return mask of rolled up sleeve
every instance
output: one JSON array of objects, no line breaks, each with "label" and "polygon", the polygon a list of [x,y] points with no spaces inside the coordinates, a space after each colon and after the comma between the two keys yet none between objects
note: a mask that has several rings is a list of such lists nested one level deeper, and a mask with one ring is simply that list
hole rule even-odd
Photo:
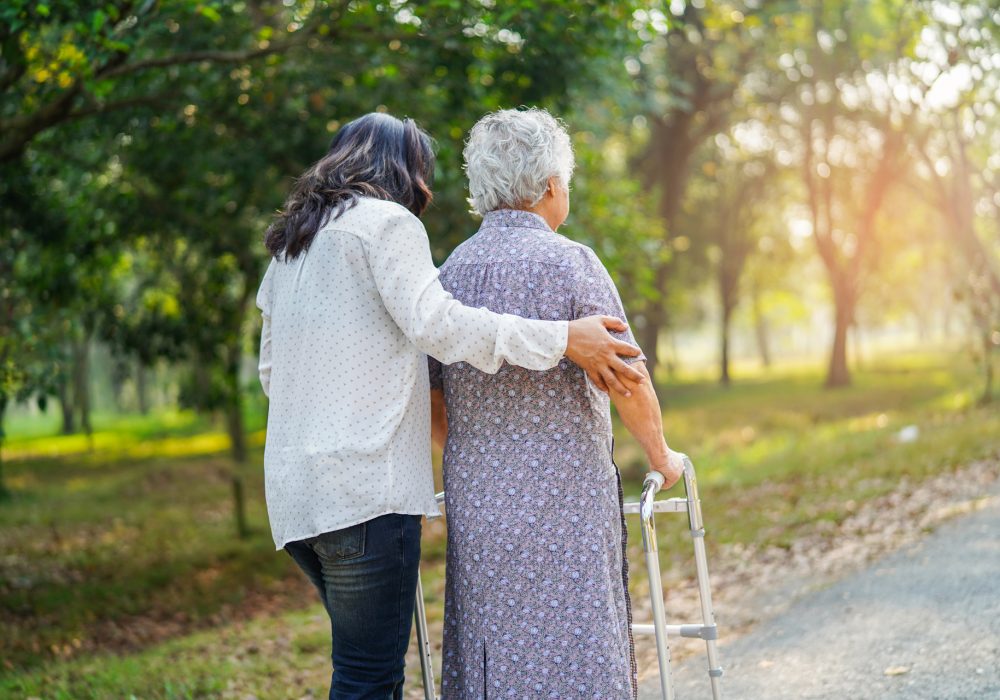
[{"label": "rolled up sleeve", "polygon": [[485,309],[464,306],[443,289],[431,256],[427,235],[420,221],[403,209],[387,217],[381,231],[364,242],[372,275],[386,309],[407,338],[425,353],[446,364],[464,361],[487,373],[496,373],[504,362],[533,370],[545,370],[554,367],[565,353],[569,322],[530,320],[507,314],[496,314]]},{"label": "rolled up sleeve", "polygon": [[256,303],[262,314],[262,323],[258,367],[259,378],[264,394],[269,396],[271,372],[272,366],[271,323],[273,271],[276,260],[272,259],[265,274],[257,294]]},{"label": "rolled up sleeve", "polygon": [[[591,249],[581,246],[580,251],[581,258],[575,269],[573,297],[573,319],[595,315],[613,316],[627,323],[627,317],[617,288],[604,265]],[[612,332],[613,337],[638,347],[630,327],[624,332]],[[635,357],[620,357],[629,364],[647,359],[643,354]]]}]

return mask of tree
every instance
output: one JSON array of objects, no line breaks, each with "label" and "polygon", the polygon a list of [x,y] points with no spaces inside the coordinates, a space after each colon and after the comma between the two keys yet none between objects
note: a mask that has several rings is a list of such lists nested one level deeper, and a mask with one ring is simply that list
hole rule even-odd
[{"label": "tree", "polygon": [[[515,2],[499,7],[439,0],[417,5],[391,4],[259,2],[248,6],[188,2],[108,4],[97,9],[80,9],[74,3],[16,4],[4,8],[2,86],[0,161],[22,174],[32,161],[54,161],[79,147],[93,157],[71,162],[79,176],[100,176],[99,192],[87,191],[110,202],[107,213],[123,246],[92,245],[85,254],[109,270],[125,259],[133,280],[106,280],[117,300],[74,310],[71,319],[146,365],[163,356],[191,368],[183,398],[201,410],[222,412],[231,439],[237,524],[243,534],[240,465],[246,461],[240,368],[250,324],[246,315],[265,261],[259,238],[287,189],[287,181],[323,153],[325,141],[345,120],[376,108],[417,117],[438,136],[442,154],[437,204],[429,219],[453,240],[469,222],[457,157],[464,133],[486,108],[564,99],[572,81],[586,80],[591,60],[606,55],[624,29],[632,5],[623,2],[595,8],[584,2]],[[562,40],[569,26],[590,33],[593,42],[582,50]],[[81,228],[92,224],[85,212],[73,210]],[[76,233],[65,236],[70,246],[80,241]]]},{"label": "tree", "polygon": [[766,18],[784,3],[769,3],[766,10],[756,7],[756,3],[728,3],[709,1],[700,6],[693,3],[676,3],[676,14],[670,15],[651,9],[643,16],[651,21],[639,31],[647,41],[638,56],[629,63],[638,90],[644,97],[646,119],[649,125],[649,139],[635,162],[648,187],[658,195],[660,216],[664,222],[663,247],[670,252],[652,259],[654,284],[661,298],[643,308],[641,343],[649,359],[651,373],[655,371],[660,335],[669,322],[668,313],[671,285],[676,287],[684,272],[693,270],[685,253],[690,237],[680,230],[679,219],[689,180],[692,159],[701,144],[727,128],[741,84],[751,71],[751,62],[764,35]]},{"label": "tree", "polygon": [[834,327],[826,380],[827,387],[845,386],[851,381],[847,358],[848,331],[852,325],[879,228],[879,216],[891,188],[898,184],[904,172],[905,134],[913,115],[903,112],[892,98],[891,77],[898,57],[912,54],[921,24],[920,14],[903,1],[885,0],[870,4],[803,2],[803,12],[791,20],[782,38],[787,50],[778,56],[773,69],[787,76],[785,100],[774,103],[779,128],[805,188],[812,237],[829,279],[833,304]]},{"label": "tree", "polygon": [[766,234],[763,225],[766,208],[782,203],[777,196],[778,179],[766,152],[753,153],[730,136],[718,135],[712,148],[704,148],[701,163],[701,176],[692,180],[683,214],[683,226],[698,235],[709,248],[719,305],[719,382],[726,387],[731,383],[730,364],[732,316],[741,298],[741,283],[744,271],[753,254],[760,250],[758,242]]},{"label": "tree", "polygon": [[80,119],[142,107],[155,108],[178,104],[178,92],[170,86],[180,67],[239,64],[302,47],[319,33],[333,40],[353,28],[349,20],[349,2],[320,3],[312,14],[307,11],[314,3],[255,3],[243,13],[228,13],[223,24],[224,3],[177,0],[160,3],[123,0],[93,4],[57,0],[41,3],[24,0],[11,0],[0,10],[0,44],[3,48],[0,82],[3,98],[0,116],[0,162],[16,161],[39,135],[60,125]]},{"label": "tree", "polygon": [[[638,335],[633,319],[633,310],[660,298],[654,286],[650,258],[661,255],[662,221],[657,217],[655,202],[639,181],[628,172],[627,154],[629,130],[600,128],[583,117],[574,121],[584,128],[572,134],[577,165],[574,175],[570,216],[561,232],[592,247],[597,253],[622,292],[624,308],[629,315],[634,334]],[[610,119],[607,124],[628,124],[628,120]]]},{"label": "tree", "polygon": [[66,288],[58,270],[49,270],[38,263],[44,259],[48,246],[61,240],[66,233],[61,219],[50,211],[37,191],[30,171],[0,163],[0,193],[4,206],[0,208],[0,231],[4,231],[4,245],[0,247],[0,494],[6,494],[2,470],[2,453],[6,412],[12,403],[38,396],[43,407],[55,378],[61,376],[55,357],[61,341],[59,322],[61,318],[52,308],[37,301],[47,295],[60,296]]},{"label": "tree", "polygon": [[899,78],[908,89],[905,93],[909,108],[923,117],[908,143],[922,167],[916,184],[925,198],[934,203],[943,220],[947,246],[958,250],[966,265],[958,276],[960,293],[977,329],[984,383],[981,400],[988,403],[993,396],[994,364],[1000,343],[1000,166],[995,154],[1000,150],[998,115],[1000,108],[1000,80],[992,62],[1000,48],[1000,11],[991,3],[979,0],[964,0],[943,6],[922,2],[929,19],[926,29],[928,37]]}]

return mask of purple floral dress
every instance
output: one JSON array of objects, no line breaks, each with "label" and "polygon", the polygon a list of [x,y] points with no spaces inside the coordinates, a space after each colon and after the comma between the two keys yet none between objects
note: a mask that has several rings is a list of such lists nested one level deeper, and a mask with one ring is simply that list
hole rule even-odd
[{"label": "purple floral dress", "polygon": [[[444,700],[502,698],[600,698],[620,700],[635,697],[635,673],[620,476],[612,460],[612,430],[608,397],[593,386],[579,367],[564,358],[557,367],[540,373],[506,365],[494,376],[460,363],[444,367],[431,359],[431,383],[445,392],[449,431],[443,461],[448,537],[442,690]],[[524,211],[500,210],[487,214],[479,231],[455,250],[440,271],[443,286],[465,304],[536,319],[567,320],[600,313],[625,318],[619,295],[606,270],[592,250],[552,231],[541,217]]]}]

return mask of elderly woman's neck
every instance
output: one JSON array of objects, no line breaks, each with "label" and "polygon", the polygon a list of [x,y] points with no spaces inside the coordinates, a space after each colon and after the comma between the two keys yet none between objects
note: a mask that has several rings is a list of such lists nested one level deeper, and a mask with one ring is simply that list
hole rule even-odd
[{"label": "elderly woman's neck", "polygon": [[565,217],[560,217],[558,212],[552,210],[552,206],[546,206],[546,200],[544,199],[540,203],[534,206],[516,206],[512,209],[533,213],[544,219],[549,227],[555,232],[563,222]]}]

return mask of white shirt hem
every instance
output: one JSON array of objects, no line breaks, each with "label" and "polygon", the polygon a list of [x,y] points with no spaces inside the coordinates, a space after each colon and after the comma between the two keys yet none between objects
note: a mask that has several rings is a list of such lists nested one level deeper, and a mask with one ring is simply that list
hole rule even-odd
[{"label": "white shirt hem", "polygon": [[309,532],[300,536],[296,535],[284,538],[279,546],[277,539],[276,542],[276,551],[280,551],[284,548],[286,544],[311,538],[325,533],[348,528],[389,514],[412,515],[416,515],[426,517],[430,519],[441,517],[440,509],[435,506],[433,510],[427,509],[410,511],[410,510],[389,509],[373,515],[367,515],[362,518],[343,524],[338,524],[333,527],[321,528],[314,532]]}]

